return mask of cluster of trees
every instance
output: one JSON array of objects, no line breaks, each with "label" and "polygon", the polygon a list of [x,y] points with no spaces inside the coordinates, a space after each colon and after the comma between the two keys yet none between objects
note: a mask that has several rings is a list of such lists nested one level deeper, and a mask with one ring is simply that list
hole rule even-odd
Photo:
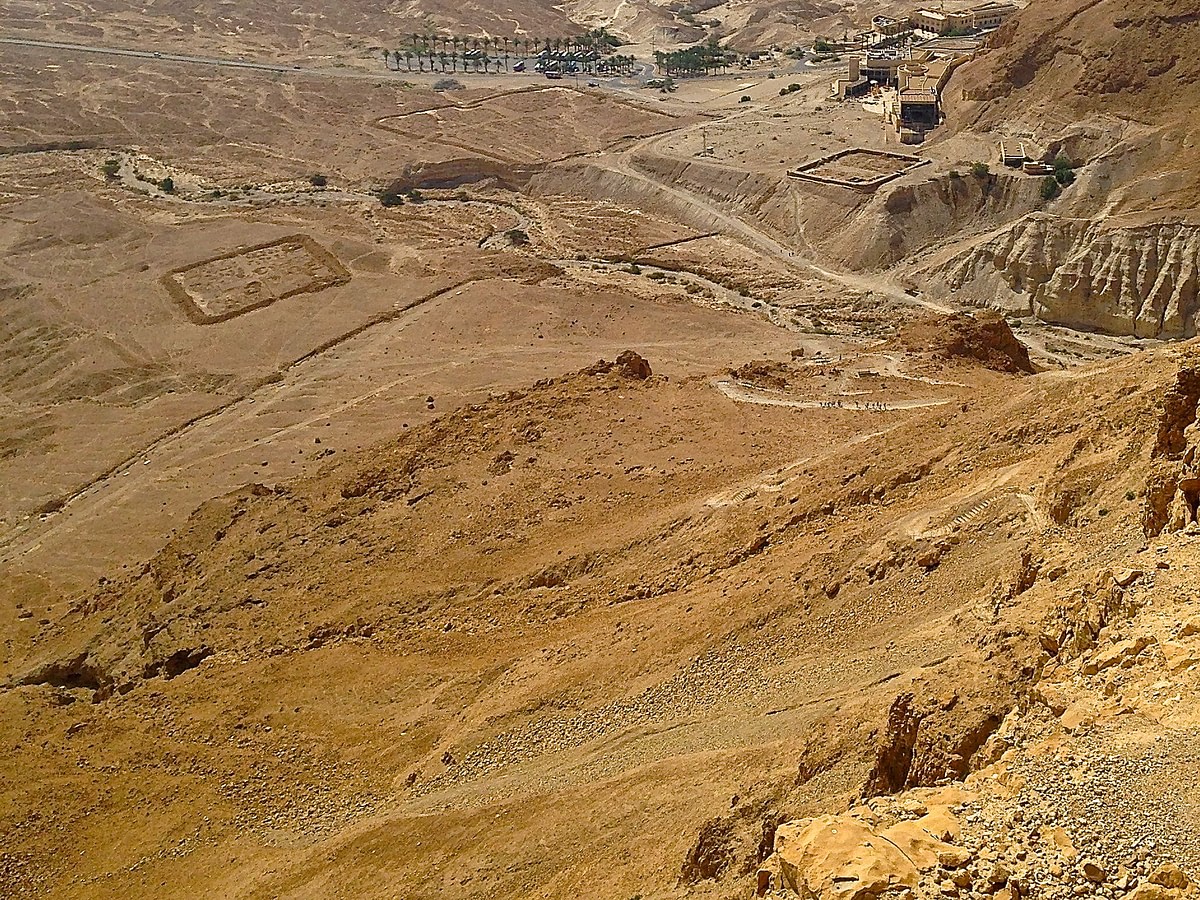
[{"label": "cluster of trees", "polygon": [[1076,178],[1073,161],[1061,153],[1053,162],[1054,174],[1046,176],[1043,181],[1041,191],[1042,198],[1047,201],[1055,199],[1061,192],[1062,188],[1068,186],[1074,182]]},{"label": "cluster of trees", "polygon": [[615,56],[612,51],[621,45],[621,40],[601,27],[572,37],[562,38],[509,38],[422,34],[415,32],[408,36],[408,45],[402,49],[381,50],[386,68],[400,71],[402,63],[407,71],[431,72],[458,72],[460,62],[463,72],[509,71],[514,57],[520,62],[534,57],[564,63],[574,62],[580,70],[617,72],[632,70],[633,56]]},{"label": "cluster of trees", "polygon": [[728,48],[723,48],[715,37],[710,37],[707,42],[671,52],[656,51],[655,58],[658,67],[668,75],[678,75],[682,76],[706,74],[717,71],[725,72],[729,66],[737,62],[739,54]]}]

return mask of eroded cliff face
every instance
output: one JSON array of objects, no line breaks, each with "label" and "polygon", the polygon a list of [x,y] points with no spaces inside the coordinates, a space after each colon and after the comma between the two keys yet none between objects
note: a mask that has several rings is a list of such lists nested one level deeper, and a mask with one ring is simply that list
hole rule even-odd
[{"label": "eroded cliff face", "polygon": [[1036,213],[1022,219],[1007,230],[928,272],[937,286],[958,294],[957,299],[1034,315],[1047,322],[1117,334],[1164,338],[1188,338],[1197,334],[1197,308],[1200,304],[1200,226],[1163,222],[1133,227],[1114,227],[1094,220],[1062,218]]}]

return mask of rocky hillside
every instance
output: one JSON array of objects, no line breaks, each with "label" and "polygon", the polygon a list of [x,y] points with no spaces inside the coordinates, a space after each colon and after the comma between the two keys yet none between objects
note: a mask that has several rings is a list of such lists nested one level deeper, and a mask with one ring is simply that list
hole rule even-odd
[{"label": "rocky hillside", "polygon": [[1045,321],[1081,328],[1153,338],[1187,338],[1195,336],[1200,315],[1200,226],[1161,223],[1113,228],[1100,221],[1041,213],[1023,218],[1018,223],[947,262],[926,271],[944,295],[961,292],[985,304],[1019,315],[1033,315]]},{"label": "rocky hillside", "polygon": [[1176,900],[1196,876],[1198,614],[1190,586],[1198,565],[1200,355],[1192,345],[1072,371],[1035,373],[999,317],[930,322],[844,357],[760,361],[702,378],[672,379],[632,354],[449,414],[380,446],[333,458],[309,480],[252,485],[206,504],[145,566],[75,599],[70,612],[3,659],[0,893],[6,896],[471,897],[725,898],[772,891],[812,898],[1040,896]]},{"label": "rocky hillside", "polygon": [[954,291],[957,299],[1003,307],[1058,323],[1121,334],[1171,338],[1196,334],[1197,211],[1200,207],[1200,159],[1196,88],[1200,83],[1200,21],[1190,0],[1160,0],[1132,5],[1090,0],[1056,0],[1032,5],[999,31],[981,57],[960,71],[948,96],[948,134],[968,133],[1030,143],[1048,161],[1063,153],[1077,163],[1076,182],[1038,213],[1018,219],[1009,230],[992,234],[933,271],[936,286]]}]

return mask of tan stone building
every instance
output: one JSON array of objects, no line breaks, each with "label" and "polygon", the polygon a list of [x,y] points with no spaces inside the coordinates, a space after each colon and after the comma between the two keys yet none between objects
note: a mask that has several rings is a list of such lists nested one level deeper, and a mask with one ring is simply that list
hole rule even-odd
[{"label": "tan stone building", "polygon": [[972,8],[968,11],[971,17],[972,28],[980,29],[996,28],[1019,10],[1015,4],[1002,2],[988,2]]}]

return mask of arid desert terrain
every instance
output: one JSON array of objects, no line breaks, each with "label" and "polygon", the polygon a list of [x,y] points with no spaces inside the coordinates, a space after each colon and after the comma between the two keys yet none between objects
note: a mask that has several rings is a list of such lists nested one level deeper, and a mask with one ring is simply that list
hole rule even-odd
[{"label": "arid desert terrain", "polygon": [[[936,126],[911,147],[887,121],[887,91],[835,98],[860,32],[910,7],[840,2],[414,4],[296,7],[0,0],[0,710],[0,897],[804,899],[809,900],[1186,900],[1200,877],[1200,425],[1198,126],[1200,20],[1186,1],[1030,0],[953,63]],[[543,75],[522,42],[586,34],[634,60],[619,70]],[[723,46],[731,64],[694,77],[668,72],[667,51]],[[485,36],[492,71],[459,70],[459,36]],[[1005,166],[999,154],[1017,145],[1029,165]]]}]

